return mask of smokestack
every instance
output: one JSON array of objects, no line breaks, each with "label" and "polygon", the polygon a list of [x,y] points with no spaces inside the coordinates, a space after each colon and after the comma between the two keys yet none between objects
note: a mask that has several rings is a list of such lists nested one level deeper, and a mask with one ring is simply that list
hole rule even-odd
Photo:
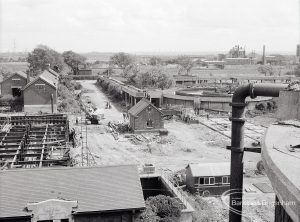
[{"label": "smokestack", "polygon": [[49,62],[46,66],[46,69],[49,70],[50,68],[50,64]]},{"label": "smokestack", "polygon": [[31,73],[27,72],[27,85],[30,81],[30,74]]},{"label": "smokestack", "polygon": [[265,49],[265,45],[263,45],[263,51],[262,64],[265,65],[266,63]]}]

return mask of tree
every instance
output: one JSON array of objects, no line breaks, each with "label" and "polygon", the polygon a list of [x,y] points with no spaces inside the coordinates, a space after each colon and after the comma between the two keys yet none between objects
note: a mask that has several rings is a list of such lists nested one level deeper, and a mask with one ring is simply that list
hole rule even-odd
[{"label": "tree", "polygon": [[30,69],[26,70],[34,76],[38,74],[42,71],[46,69],[50,66],[50,68],[55,69],[56,66],[60,70],[62,70],[64,65],[63,57],[59,53],[54,50],[49,48],[49,47],[42,45],[38,45],[32,52],[28,54],[27,59],[28,64],[29,62],[29,68]]},{"label": "tree", "polygon": [[132,56],[129,54],[122,52],[115,54],[114,55],[110,57],[110,64],[115,65],[116,65],[122,69],[125,70],[126,67],[133,63],[134,60]]},{"label": "tree", "polygon": [[162,89],[168,88],[171,86],[172,82],[168,76],[164,73],[160,67],[156,66],[157,67],[153,67],[149,70],[145,72],[140,73],[137,75],[136,76],[134,80],[136,86],[141,88],[148,87],[156,87]]},{"label": "tree", "polygon": [[270,76],[274,75],[274,71],[275,72],[272,66],[270,65],[262,65],[258,67],[258,72],[260,72],[260,73],[265,75],[266,77],[269,73]]},{"label": "tree", "polygon": [[194,65],[193,59],[188,56],[181,56],[177,58],[177,63],[180,67],[179,72],[179,74],[183,72],[184,70],[186,75],[189,75],[190,72]]},{"label": "tree", "polygon": [[72,69],[73,75],[77,75],[79,71],[79,65],[80,65],[84,64],[86,59],[85,57],[78,54],[72,51],[64,51],[62,55],[64,59],[64,62]]},{"label": "tree", "polygon": [[161,64],[162,61],[161,58],[160,58],[156,56],[152,56],[149,61],[150,65],[155,66]]},{"label": "tree", "polygon": [[180,218],[182,208],[178,200],[174,198],[167,196],[161,195],[157,195],[159,196],[149,197],[146,201],[146,208],[144,212],[142,213],[138,219],[138,221],[143,222],[150,222],[148,221],[155,222],[178,222]]},{"label": "tree", "polygon": [[298,64],[295,69],[294,72],[294,73],[296,77],[300,77],[300,64]]}]

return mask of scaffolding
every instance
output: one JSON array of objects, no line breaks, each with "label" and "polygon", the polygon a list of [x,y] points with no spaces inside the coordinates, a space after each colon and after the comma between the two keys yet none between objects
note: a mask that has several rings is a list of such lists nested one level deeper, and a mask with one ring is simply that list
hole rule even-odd
[{"label": "scaffolding", "polygon": [[88,146],[88,126],[87,122],[86,115],[85,113],[81,113],[80,127],[80,131],[81,149],[81,166],[87,166],[96,165],[96,162],[94,156],[91,152]]}]

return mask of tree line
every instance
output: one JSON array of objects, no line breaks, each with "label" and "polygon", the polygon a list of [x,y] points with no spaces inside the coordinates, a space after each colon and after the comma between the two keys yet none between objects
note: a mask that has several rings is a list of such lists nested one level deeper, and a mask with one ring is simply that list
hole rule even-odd
[{"label": "tree line", "polygon": [[33,76],[35,76],[42,72],[43,70],[47,69],[49,65],[53,69],[59,72],[63,70],[67,70],[69,69],[73,75],[77,75],[79,70],[80,65],[84,65],[86,60],[86,58],[77,53],[76,53],[72,51],[66,51],[62,53],[58,53],[58,52],[44,45],[38,45],[33,51],[29,53],[27,57],[27,61],[29,65],[27,72],[28,72]]}]

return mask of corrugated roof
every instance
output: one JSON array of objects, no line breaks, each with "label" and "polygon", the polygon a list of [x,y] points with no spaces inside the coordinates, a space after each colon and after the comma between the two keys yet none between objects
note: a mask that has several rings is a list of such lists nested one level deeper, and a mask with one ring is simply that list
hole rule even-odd
[{"label": "corrugated roof", "polygon": [[142,98],[139,102],[128,111],[128,113],[134,116],[138,116],[138,114],[150,105],[155,108],[155,109],[161,113],[162,113],[159,109],[152,104],[151,103],[148,99]]},{"label": "corrugated roof", "polygon": [[[25,89],[34,83],[39,79],[42,79],[43,80],[55,88],[57,88],[58,82],[58,76],[56,76],[56,75],[52,73],[47,70],[45,70],[33,80],[26,85],[23,90]],[[53,69],[52,71],[54,72]]]},{"label": "corrugated roof", "polygon": [[188,167],[190,167],[193,177],[210,176],[217,176],[230,175],[230,162],[221,162],[219,163],[205,163],[193,164],[189,164]]},{"label": "corrugated roof", "polygon": [[132,165],[120,165],[116,166],[94,167],[71,167],[53,168],[14,170],[0,171],[0,218],[18,216],[26,216],[31,214],[23,210],[29,202],[38,202],[50,199],[61,199],[78,201],[78,207],[75,212],[102,211],[132,209],[139,209],[145,206],[140,180],[136,166]]}]

